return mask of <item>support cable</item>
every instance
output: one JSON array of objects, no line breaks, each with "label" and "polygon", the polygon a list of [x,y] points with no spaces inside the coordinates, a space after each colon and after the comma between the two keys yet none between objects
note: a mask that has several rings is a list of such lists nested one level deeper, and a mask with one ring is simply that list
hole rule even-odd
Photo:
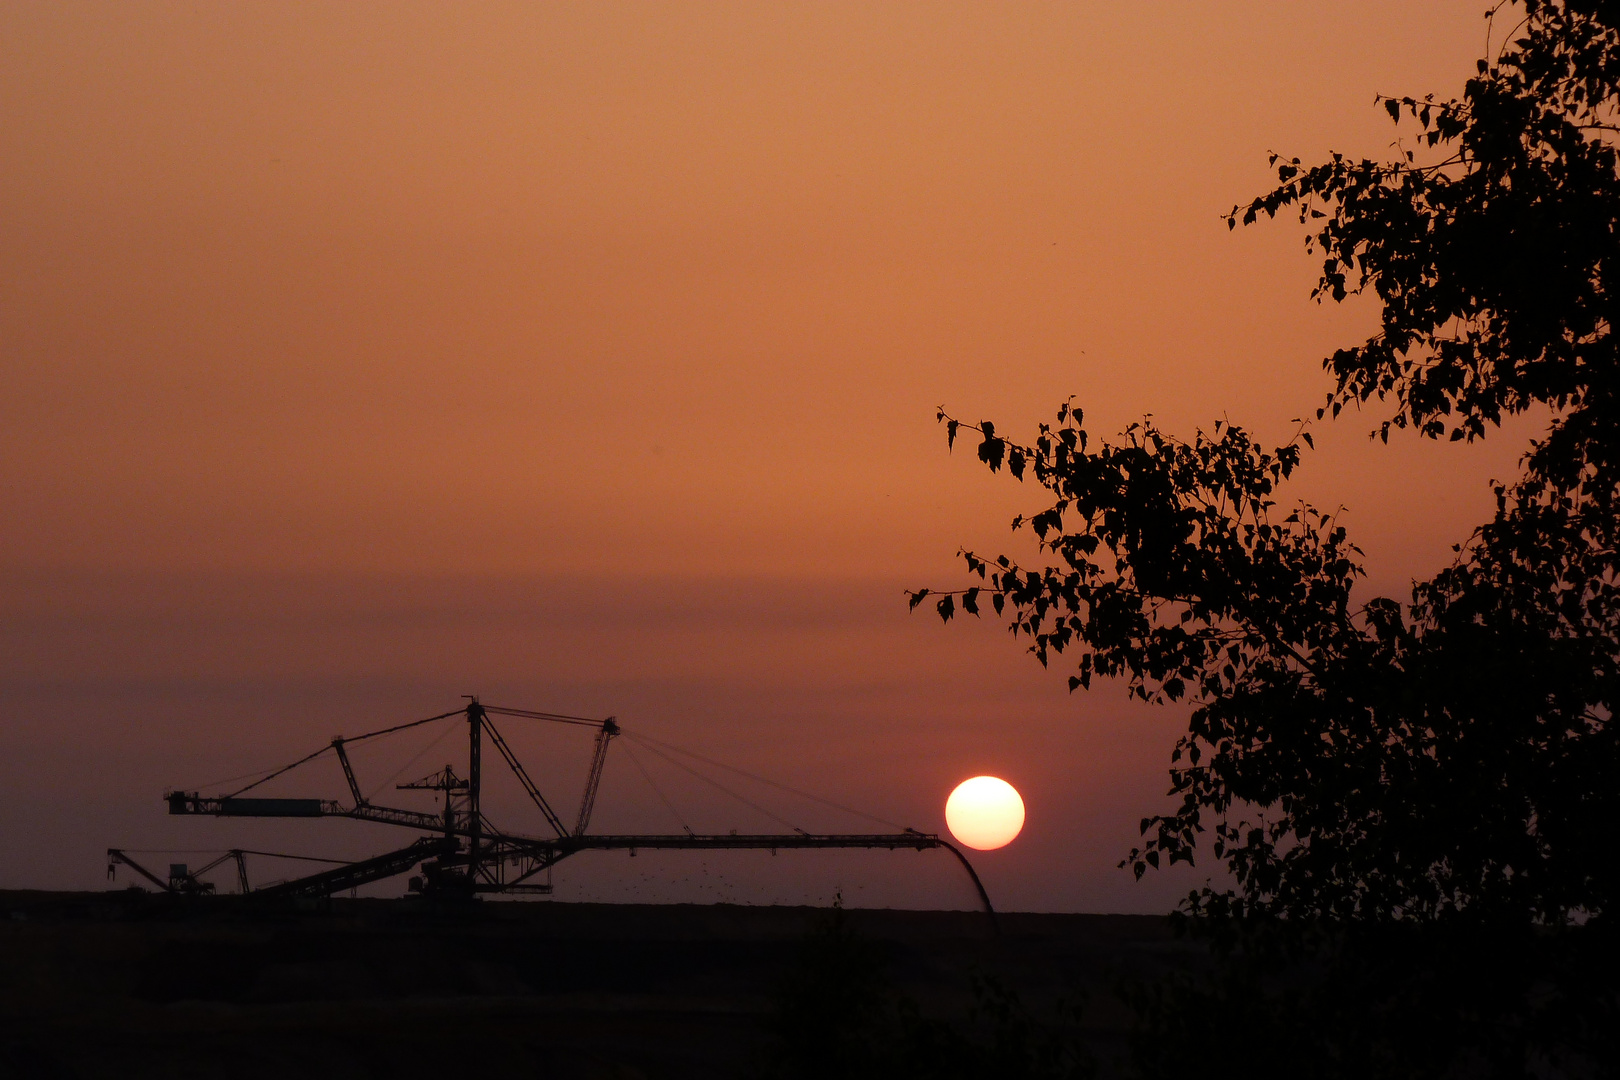
[{"label": "support cable", "polygon": [[799,833],[807,832],[800,827],[725,786],[718,781],[681,762],[642,739],[644,748],[679,768],[687,772],[767,817]]},{"label": "support cable", "polygon": [[234,849],[244,855],[249,855],[324,863],[336,865],[345,865],[354,860],[336,859],[245,849]]},{"label": "support cable", "polygon": [[415,755],[367,795],[365,801],[369,802],[436,747],[453,732],[458,729],[452,724],[425,746]]},{"label": "support cable", "polygon": [[492,713],[505,716],[544,720],[554,722],[602,728],[605,720],[530,710],[486,705],[483,707],[486,713]]},{"label": "support cable", "polygon": [[693,831],[654,781],[631,747],[625,743],[624,748],[635,766],[666,808],[688,835],[694,835]]},{"label": "support cable", "polygon": [[629,737],[673,751],[715,767],[721,768],[759,783],[767,785],[855,816],[880,823],[898,829],[906,828],[901,824],[833,801],[750,772],[672,744],[643,735],[632,733]]},{"label": "support cable", "polygon": [[[233,798],[318,757],[333,747],[329,744],[317,751],[288,765],[275,770],[248,785],[221,798]],[[352,743],[411,728],[464,713],[465,708],[425,719],[381,729],[343,740],[346,743]]]},{"label": "support cable", "polygon": [[225,785],[262,776],[279,766],[265,766],[245,773],[213,780],[200,784],[179,785],[178,787],[201,791],[216,789]]},{"label": "support cable", "polygon": [[[326,863],[337,865],[345,865],[354,860],[325,858],[264,851],[249,849],[231,849],[222,853],[227,856],[237,852],[246,855],[251,855]],[[220,849],[138,849],[122,848],[118,850],[133,854],[160,854],[217,855],[221,854]]]},{"label": "support cable", "polygon": [[420,726],[457,715],[465,715],[466,707],[455,710],[424,719],[410,722],[358,735],[344,740],[348,744]]},{"label": "support cable", "polygon": [[328,745],[286,766],[279,768],[248,785],[222,797],[224,799],[234,798],[324,754],[333,749],[332,745]]}]

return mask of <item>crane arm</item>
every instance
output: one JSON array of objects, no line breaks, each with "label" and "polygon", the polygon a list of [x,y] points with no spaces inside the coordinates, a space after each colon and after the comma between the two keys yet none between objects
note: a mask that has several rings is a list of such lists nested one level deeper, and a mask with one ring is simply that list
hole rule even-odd
[{"label": "crane arm", "polygon": [[360,789],[353,769],[344,746],[345,740],[341,737],[335,737],[331,744],[339,760],[356,807],[364,806],[367,802]]},{"label": "crane arm", "polygon": [[[204,797],[194,793],[172,792],[166,796],[170,814],[179,815],[202,815],[232,817],[346,817],[438,832],[445,832],[444,819],[440,815],[363,803],[352,808],[334,800],[308,799],[268,799]],[[467,835],[469,830],[455,829],[453,833]]]},{"label": "crane arm", "polygon": [[620,731],[615,719],[610,717],[603,722],[595,740],[593,758],[588,772],[586,785],[576,825],[572,835],[577,837],[584,834],[594,807],[605,763],[605,759],[609,743]]},{"label": "crane arm", "polygon": [[109,848],[107,852],[108,858],[108,877],[110,881],[114,877],[116,865],[121,863],[129,867],[143,877],[150,881],[164,892],[173,892],[174,890],[170,882],[160,878],[132,858],[119,848]]},{"label": "crane arm", "polygon": [[485,715],[483,727],[531,799],[541,811],[547,822],[560,838],[569,835],[568,831],[559,817],[549,805],[498,731]]}]

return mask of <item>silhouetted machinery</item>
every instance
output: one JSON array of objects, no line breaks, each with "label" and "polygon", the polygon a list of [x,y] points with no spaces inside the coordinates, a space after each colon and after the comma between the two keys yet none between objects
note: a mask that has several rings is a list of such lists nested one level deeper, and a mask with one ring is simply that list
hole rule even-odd
[{"label": "silhouetted machinery", "polygon": [[[229,860],[236,861],[240,891],[262,897],[323,897],[419,869],[409,889],[438,897],[465,897],[488,893],[548,893],[552,887],[540,878],[561,860],[581,851],[659,849],[699,850],[886,849],[943,849],[953,854],[968,874],[986,911],[992,906],[976,873],[961,851],[938,835],[909,829],[893,833],[814,834],[800,830],[778,834],[661,834],[599,835],[586,832],[598,794],[609,745],[623,732],[614,718],[598,719],[481,704],[475,697],[462,709],[344,739],[335,737],[330,744],[231,793],[215,796],[176,790],[165,795],[170,814],[252,818],[349,818],[398,826],[424,834],[404,848],[257,888],[249,888],[245,854],[306,858],[235,849],[195,871],[174,863],[167,881],[136,863],[124,849],[109,849],[109,875],[122,863],[171,894],[213,891],[199,876]],[[350,745],[464,715],[468,734],[467,775],[461,778],[448,764],[442,771],[396,786],[398,790],[434,791],[444,800],[441,814],[377,805],[364,795],[347,750]],[[494,716],[530,719],[595,729],[595,742],[580,806],[571,829],[547,800],[492,721]],[[496,829],[481,808],[484,743],[493,746],[540,815],[547,835],[525,835]],[[348,785],[349,801],[308,798],[265,798],[246,793],[328,753],[335,755]]]}]

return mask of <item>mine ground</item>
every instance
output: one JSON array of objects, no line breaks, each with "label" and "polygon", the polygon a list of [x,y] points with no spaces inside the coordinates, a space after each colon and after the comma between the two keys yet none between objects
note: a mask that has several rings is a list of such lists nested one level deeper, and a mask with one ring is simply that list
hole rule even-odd
[{"label": "mine ground", "polygon": [[[263,908],[237,897],[182,897],[122,891],[102,893],[0,892],[0,1077],[344,1077],[348,1080],[482,1074],[545,1078],[717,1078],[757,1076],[783,983],[803,960],[808,935],[831,914],[818,908],[486,901],[443,907],[416,900],[340,899],[297,907]],[[1166,919],[1140,916],[959,912],[856,909],[844,913],[849,928],[880,957],[885,979],[927,1015],[949,1020],[972,1009],[974,977],[986,975],[1015,992],[1034,1016],[1083,999],[1082,1025],[1102,1058],[1122,1050],[1130,1015],[1114,991],[1122,979],[1151,979],[1198,962],[1198,947],[1178,938]]]}]

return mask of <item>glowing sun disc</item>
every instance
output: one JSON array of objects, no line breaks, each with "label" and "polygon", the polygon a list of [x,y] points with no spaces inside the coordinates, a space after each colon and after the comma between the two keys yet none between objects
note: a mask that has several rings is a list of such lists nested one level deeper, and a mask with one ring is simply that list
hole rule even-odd
[{"label": "glowing sun disc", "polygon": [[952,835],[964,845],[977,850],[989,850],[1005,846],[1019,834],[1025,821],[1025,806],[1017,790],[1005,781],[993,776],[977,776],[963,782],[956,787],[948,798],[945,809],[946,822]]}]

